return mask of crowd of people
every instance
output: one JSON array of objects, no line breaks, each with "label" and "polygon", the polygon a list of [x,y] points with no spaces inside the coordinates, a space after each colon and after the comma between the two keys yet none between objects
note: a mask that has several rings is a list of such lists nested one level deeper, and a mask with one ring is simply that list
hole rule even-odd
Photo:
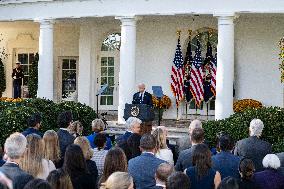
[{"label": "crowd of people", "polygon": [[180,138],[174,147],[167,139],[167,127],[159,126],[151,132],[141,134],[141,127],[142,121],[134,117],[130,117],[126,122],[126,132],[113,141],[105,132],[105,124],[101,119],[95,119],[91,124],[93,133],[88,136],[82,136],[83,130],[82,124],[77,121],[73,122],[72,113],[68,111],[61,113],[58,117],[58,131],[49,130],[44,133],[40,132],[42,117],[38,114],[33,115],[28,121],[28,128],[21,133],[13,133],[5,140],[3,157],[0,163],[0,188],[17,189],[138,189],[271,189],[284,189],[284,153],[273,154],[271,144],[262,140],[261,135],[264,128],[263,121],[254,118],[249,125],[249,137],[235,143],[229,134],[222,132],[218,133],[216,147],[210,149],[205,137],[205,133],[199,120],[193,120],[189,126],[188,136]]}]

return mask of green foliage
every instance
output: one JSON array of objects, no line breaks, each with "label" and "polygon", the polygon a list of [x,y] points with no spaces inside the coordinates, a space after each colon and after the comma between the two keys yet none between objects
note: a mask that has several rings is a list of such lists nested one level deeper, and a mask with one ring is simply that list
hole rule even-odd
[{"label": "green foliage", "polygon": [[0,57],[0,97],[1,97],[3,92],[5,91],[6,87],[6,78],[5,74],[4,65],[2,60]]},{"label": "green foliage", "polygon": [[80,103],[70,102],[64,102],[57,104],[50,100],[35,98],[37,99],[28,99],[23,101],[19,103],[5,102],[0,102],[0,144],[4,144],[5,140],[11,133],[16,132],[21,132],[27,128],[27,119],[33,114],[37,112],[41,113],[43,119],[41,131],[44,132],[47,130],[52,129],[56,131],[58,130],[57,121],[57,117],[60,112],[67,111],[72,111],[74,121],[79,120],[83,124],[84,128],[84,135],[87,135],[91,133],[91,124],[92,120],[96,118],[96,113],[91,107],[84,105]]},{"label": "green foliage", "polygon": [[216,146],[216,134],[222,131],[226,132],[232,136],[235,141],[240,140],[249,136],[249,125],[251,120],[255,118],[259,118],[263,121],[265,126],[263,131],[262,138],[263,139],[269,142],[273,145],[273,152],[284,152],[284,109],[277,107],[266,107],[268,108],[253,109],[249,109],[241,113],[236,113],[228,118],[224,120],[212,121],[208,121],[204,123],[204,126],[206,138],[209,142],[211,147]]},{"label": "green foliage", "polygon": [[38,84],[38,66],[39,56],[37,52],[34,59],[34,61],[32,63],[31,69],[29,75],[28,87],[29,91],[29,96],[32,98],[36,98],[37,94]]}]

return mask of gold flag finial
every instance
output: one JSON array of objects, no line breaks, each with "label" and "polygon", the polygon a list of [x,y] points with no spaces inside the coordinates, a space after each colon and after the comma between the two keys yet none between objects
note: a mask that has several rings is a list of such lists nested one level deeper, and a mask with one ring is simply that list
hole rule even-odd
[{"label": "gold flag finial", "polygon": [[211,28],[209,28],[208,33],[209,33],[209,37],[211,37],[213,34],[213,29]]},{"label": "gold flag finial", "polygon": [[177,30],[177,34],[179,38],[181,35],[181,30]]},{"label": "gold flag finial", "polygon": [[192,34],[192,30],[190,29],[188,30],[189,38],[191,38]]}]

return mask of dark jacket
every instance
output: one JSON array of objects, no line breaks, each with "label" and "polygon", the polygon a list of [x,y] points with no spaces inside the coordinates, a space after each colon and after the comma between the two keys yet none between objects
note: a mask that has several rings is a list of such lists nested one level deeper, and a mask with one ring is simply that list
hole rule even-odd
[{"label": "dark jacket", "polygon": [[72,184],[74,189],[95,189],[99,188],[97,186],[97,181],[92,178],[94,177],[90,174],[86,174],[87,173],[83,174],[79,174],[75,177],[71,177]]},{"label": "dark jacket", "polygon": [[67,130],[59,129],[57,132],[58,137],[59,141],[61,156],[63,159],[65,154],[66,149],[69,145],[74,143],[75,137],[68,132]]},{"label": "dark jacket", "polygon": [[246,138],[237,142],[236,145],[234,152],[234,154],[238,156],[247,158],[252,159],[255,165],[256,172],[259,171],[263,170],[262,160],[266,155],[271,153],[272,150],[271,145],[271,144],[267,142],[262,140],[255,136],[250,136],[252,137]]},{"label": "dark jacket", "polygon": [[196,146],[192,146],[192,147],[186,150],[181,151],[176,164],[175,166],[175,170],[178,171],[182,171],[182,172],[187,168],[192,166],[192,156],[193,150],[195,147]]},{"label": "dark jacket", "polygon": [[239,157],[232,154],[233,153],[227,152],[221,151],[221,152],[213,156],[212,155],[212,159],[213,167],[212,168],[219,172],[220,172],[221,176],[222,179],[227,177],[230,176],[235,178],[239,178],[239,172],[238,170],[240,159]]},{"label": "dark jacket", "polygon": [[36,129],[35,129],[31,127],[28,128],[24,131],[21,133],[25,136],[26,136],[30,134],[36,134],[42,137],[43,137],[43,134]]},{"label": "dark jacket", "polygon": [[270,169],[266,169],[263,171],[255,173],[254,177],[256,182],[260,189],[284,189],[284,176],[277,172],[277,170]]},{"label": "dark jacket", "polygon": [[13,184],[13,188],[16,189],[23,189],[26,184],[31,180],[33,179],[33,176],[32,176],[25,172],[17,165],[13,163],[5,163],[0,169],[0,171],[6,175],[6,176],[12,180]]},{"label": "dark jacket", "polygon": [[156,184],[155,177],[155,173],[158,167],[161,163],[165,163],[166,162],[162,160],[157,158],[152,154],[150,153],[142,153],[141,155],[137,157],[130,160],[129,163],[128,167],[128,171],[133,178],[135,183],[136,189],[148,189],[154,187]]},{"label": "dark jacket", "polygon": [[87,167],[89,172],[93,179],[94,180],[98,181],[98,171],[95,161],[90,160],[86,160]]},{"label": "dark jacket", "polygon": [[138,134],[137,133],[133,133],[128,139],[127,141],[127,145],[129,149],[130,153],[129,161],[132,158],[134,158],[141,155],[141,152],[139,146],[140,146],[140,142],[141,136]]},{"label": "dark jacket", "polygon": [[23,69],[19,68],[19,69],[14,68],[12,74],[13,79],[15,75],[16,79],[14,79],[14,84],[16,84],[21,85],[22,83],[22,78],[24,78]]},{"label": "dark jacket", "polygon": [[244,179],[239,179],[238,181],[239,185],[239,189],[259,189],[259,188],[254,180],[255,179],[250,180]]},{"label": "dark jacket", "polygon": [[152,97],[153,96],[149,93],[145,91],[144,96],[142,101],[141,102],[140,92],[138,92],[133,95],[133,99],[132,104],[146,104],[152,106],[153,106]]}]

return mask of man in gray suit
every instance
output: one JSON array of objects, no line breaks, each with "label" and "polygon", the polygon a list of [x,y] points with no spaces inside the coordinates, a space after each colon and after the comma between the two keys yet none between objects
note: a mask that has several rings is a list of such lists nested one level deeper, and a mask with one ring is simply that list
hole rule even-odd
[{"label": "man in gray suit", "polygon": [[280,166],[279,171],[283,176],[284,174],[284,152],[276,154],[279,158],[281,163],[281,168]]},{"label": "man in gray suit", "polygon": [[0,169],[0,171],[10,179],[12,180],[13,188],[16,189],[23,189],[26,184],[31,180],[33,179],[33,177],[27,173],[22,170],[19,166],[22,157],[26,150],[27,142],[25,136],[20,133],[14,133],[7,138],[4,145],[4,150],[7,157],[8,157],[6,162]]},{"label": "man in gray suit", "polygon": [[154,137],[150,134],[144,134],[141,139],[140,142],[140,149],[143,153],[141,155],[130,160],[129,161],[128,167],[128,171],[133,178],[135,183],[136,189],[146,189],[153,188],[156,184],[155,178],[155,174],[157,169],[160,164],[164,163],[166,162],[162,160],[155,157],[156,149],[156,141]]},{"label": "man in gray suit", "polygon": [[187,149],[191,147],[192,143],[191,145],[191,140],[190,136],[191,136],[193,130],[197,128],[202,128],[202,123],[201,121],[196,119],[197,120],[193,120],[190,124],[189,127],[189,131],[188,135],[177,140],[178,152],[179,154],[182,151]]},{"label": "man in gray suit", "polygon": [[176,164],[175,166],[175,170],[178,171],[182,171],[182,172],[187,168],[191,166],[192,166],[192,154],[195,147],[195,145],[200,144],[204,142],[204,130],[201,128],[197,128],[193,130],[191,134],[191,138],[192,146],[189,148],[185,150],[181,151]]},{"label": "man in gray suit", "polygon": [[248,138],[243,139],[237,142],[235,147],[234,154],[243,157],[251,159],[254,162],[256,171],[260,171],[263,170],[262,161],[264,157],[272,152],[272,148],[271,144],[267,142],[260,139],[264,126],[263,122],[259,119],[253,119],[250,123],[249,131],[250,137]]}]

